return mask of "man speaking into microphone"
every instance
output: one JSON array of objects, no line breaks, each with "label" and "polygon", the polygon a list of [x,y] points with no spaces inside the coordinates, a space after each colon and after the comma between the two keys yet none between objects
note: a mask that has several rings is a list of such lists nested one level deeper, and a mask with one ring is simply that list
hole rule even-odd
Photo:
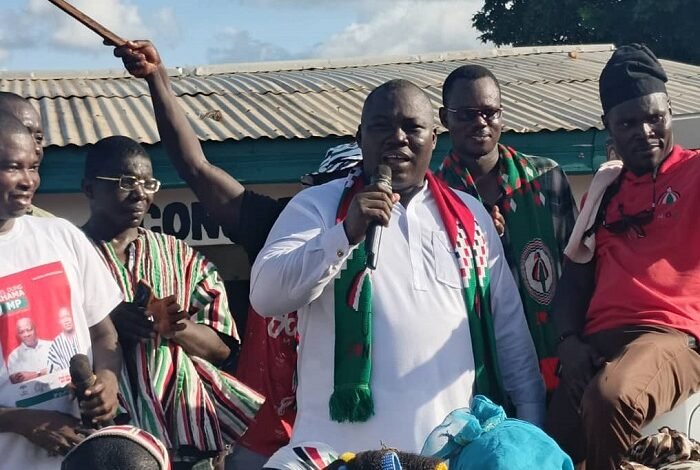
[{"label": "man speaking into microphone", "polygon": [[[320,441],[347,452],[386,446],[410,452],[419,452],[428,433],[456,408],[468,406],[473,392],[484,394],[503,406],[512,406],[517,417],[540,424],[544,413],[544,388],[518,294],[490,216],[475,198],[448,188],[427,170],[436,141],[433,107],[425,92],[406,80],[392,80],[371,91],[364,104],[357,139],[363,154],[363,167],[343,179],[304,190],[293,199],[279,217],[253,267],[251,279],[251,304],[262,315],[279,316],[298,309],[300,342],[298,354],[298,411],[290,446],[307,441]],[[372,225],[383,227],[375,270],[371,257],[378,244],[364,243]],[[283,448],[267,463],[269,468],[285,468],[287,448]],[[391,191],[387,188],[376,168],[385,164],[390,170]]]}]

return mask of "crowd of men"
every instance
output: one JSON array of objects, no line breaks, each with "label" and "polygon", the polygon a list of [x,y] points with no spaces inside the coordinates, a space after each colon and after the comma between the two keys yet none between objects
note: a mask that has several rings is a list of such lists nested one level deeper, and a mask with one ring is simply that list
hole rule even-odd
[{"label": "crowd of men", "polygon": [[[325,468],[320,462],[354,468],[390,468],[386,462],[411,460],[410,454],[425,454],[422,468],[438,468],[447,459],[453,468],[486,468],[475,462],[490,455],[464,443],[466,432],[506,436],[507,416],[529,423],[523,430],[532,440],[528,451],[502,458],[532,463],[532,468],[568,468],[584,462],[588,469],[617,469],[644,425],[700,390],[700,254],[688,240],[695,231],[700,153],[674,145],[666,73],[650,49],[634,44],[616,49],[599,79],[603,118],[616,159],[596,173],[580,214],[563,170],[552,159],[524,154],[499,142],[506,115],[497,78],[484,66],[463,65],[444,80],[439,116],[453,147],[434,174],[429,168],[437,138],[432,102],[420,88],[405,79],[390,80],[371,91],[364,102],[355,143],[330,149],[318,171],[302,178],[310,186],[287,202],[250,192],[231,175],[208,162],[195,133],[170,86],[168,74],[153,44],[139,40],[115,49],[129,73],[148,83],[160,137],[175,168],[231,240],[243,246],[253,263],[247,329],[241,342],[217,267],[182,241],[141,227],[160,185],[146,150],[127,135],[104,138],[87,151],[82,188],[90,209],[90,219],[80,228],[31,206],[43,157],[41,119],[28,101],[9,93],[0,93],[0,282],[0,468],[80,468],[88,462],[140,462],[140,468],[224,468],[231,470]],[[77,406],[70,374],[70,358],[79,352],[89,356],[96,376]],[[378,226],[382,231],[378,266],[370,267],[365,239]],[[365,459],[382,466],[359,466],[363,458],[340,454],[380,449]],[[379,166],[390,169],[390,184],[376,177]]]}]

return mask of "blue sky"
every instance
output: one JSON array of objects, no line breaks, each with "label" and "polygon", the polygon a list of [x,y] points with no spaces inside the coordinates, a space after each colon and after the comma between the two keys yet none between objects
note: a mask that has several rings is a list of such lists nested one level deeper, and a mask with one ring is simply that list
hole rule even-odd
[{"label": "blue sky", "polygon": [[[481,5],[481,0],[87,0],[68,0],[123,37],[153,39],[168,66],[188,66],[222,63],[314,58],[337,58],[390,55],[402,55],[489,47],[477,41],[478,34],[471,26],[471,17]],[[21,71],[93,69],[113,68],[120,66],[96,36],[45,0],[3,0],[0,9],[0,70]]]}]

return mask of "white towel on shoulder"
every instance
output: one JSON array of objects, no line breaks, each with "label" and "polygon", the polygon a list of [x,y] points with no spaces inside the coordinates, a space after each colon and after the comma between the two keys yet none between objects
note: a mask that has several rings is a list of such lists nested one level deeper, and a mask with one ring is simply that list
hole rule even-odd
[{"label": "white towel on shoulder", "polygon": [[613,160],[607,162],[602,165],[594,176],[588,191],[585,202],[577,219],[568,243],[565,249],[564,253],[571,261],[582,264],[588,263],[592,260],[595,253],[596,242],[595,241],[595,234],[584,237],[585,232],[594,224],[603,196],[606,190],[616,179],[621,173],[623,166],[622,160]]}]

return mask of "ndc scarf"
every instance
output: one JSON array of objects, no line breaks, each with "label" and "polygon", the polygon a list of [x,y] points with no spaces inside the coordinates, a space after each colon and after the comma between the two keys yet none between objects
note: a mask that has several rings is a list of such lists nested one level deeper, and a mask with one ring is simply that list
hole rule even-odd
[{"label": "ndc scarf", "polygon": [[[509,147],[498,144],[500,169],[498,181],[504,195],[498,205],[504,217],[509,241],[507,256],[509,261],[518,272],[519,288],[529,328],[540,362],[540,368],[548,390],[555,389],[558,382],[555,372],[558,362],[556,358],[556,335],[550,317],[551,305],[560,271],[559,249],[554,234],[551,210],[536,178],[539,173],[524,155]],[[460,162],[458,156],[453,153],[446,157],[437,173],[450,187],[467,192],[480,200],[474,179]]]},{"label": "ndc scarf", "polygon": [[[329,402],[330,418],[338,422],[365,422],[375,413],[370,383],[372,367],[372,291],[371,272],[366,266],[366,253],[362,242],[353,251],[334,283],[335,305],[335,331],[334,390]],[[490,308],[490,287],[486,241],[472,214],[464,203],[448,186],[429,173],[426,176],[429,189],[434,197],[447,234],[459,263],[475,363],[475,385],[476,393],[487,395],[497,402],[506,405],[507,399],[502,383],[496,348],[493,319]],[[352,198],[364,185],[361,169],[357,169],[348,175],[337,212],[336,222],[341,223],[345,219]]]}]

